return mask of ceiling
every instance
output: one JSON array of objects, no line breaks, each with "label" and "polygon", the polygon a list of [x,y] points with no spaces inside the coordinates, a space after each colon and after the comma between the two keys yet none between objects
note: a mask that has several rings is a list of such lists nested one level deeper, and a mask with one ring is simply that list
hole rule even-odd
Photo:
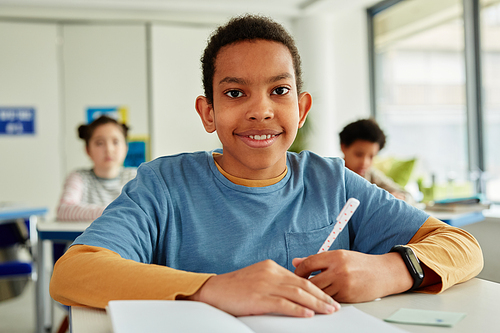
[{"label": "ceiling", "polygon": [[285,17],[295,17],[315,13],[321,13],[364,3],[371,2],[366,0],[0,0],[0,6],[31,8],[60,9],[110,10],[152,12],[204,13],[211,14],[236,15],[244,12],[257,13],[268,15],[277,15]]}]

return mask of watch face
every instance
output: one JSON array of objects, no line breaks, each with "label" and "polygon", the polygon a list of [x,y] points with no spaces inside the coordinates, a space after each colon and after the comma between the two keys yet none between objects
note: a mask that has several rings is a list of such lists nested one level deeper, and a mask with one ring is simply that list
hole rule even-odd
[{"label": "watch face", "polygon": [[419,262],[417,258],[411,249],[408,249],[407,253],[410,260],[415,270],[418,274],[423,274],[423,271]]}]

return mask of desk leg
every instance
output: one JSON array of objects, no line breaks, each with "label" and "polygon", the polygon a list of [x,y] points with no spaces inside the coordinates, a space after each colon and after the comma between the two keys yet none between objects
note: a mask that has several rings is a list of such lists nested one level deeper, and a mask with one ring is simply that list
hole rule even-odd
[{"label": "desk leg", "polygon": [[42,333],[51,332],[52,326],[52,304],[49,292],[49,284],[48,273],[46,267],[46,260],[45,256],[49,254],[45,253],[44,247],[52,243],[47,241],[48,244],[44,244],[44,240],[39,238],[37,244],[37,269],[36,292],[36,333]]}]

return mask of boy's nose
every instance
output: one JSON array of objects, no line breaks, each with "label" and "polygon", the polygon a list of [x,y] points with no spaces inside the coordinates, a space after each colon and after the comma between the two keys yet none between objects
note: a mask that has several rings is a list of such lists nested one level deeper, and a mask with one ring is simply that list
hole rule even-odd
[{"label": "boy's nose", "polygon": [[247,119],[252,120],[260,121],[265,120],[272,119],[274,115],[273,107],[272,106],[272,102],[266,98],[262,97],[261,98],[257,98],[249,105],[249,109],[247,112]]}]

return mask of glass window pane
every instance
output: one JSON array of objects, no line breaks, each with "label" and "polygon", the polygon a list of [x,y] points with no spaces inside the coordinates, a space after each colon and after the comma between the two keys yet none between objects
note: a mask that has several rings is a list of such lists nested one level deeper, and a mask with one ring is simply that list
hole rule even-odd
[{"label": "glass window pane", "polygon": [[468,180],[468,168],[466,112],[463,9],[461,0],[421,0],[417,1],[402,1],[373,16],[374,27],[376,112],[377,119],[387,135],[387,146],[380,154],[402,158],[416,157],[419,162],[420,175],[428,184],[433,178],[437,190],[434,198],[467,196],[473,194],[472,184]]},{"label": "glass window pane", "polygon": [[500,152],[499,148],[500,142],[500,0],[490,1],[483,0],[481,3],[480,21],[481,25],[482,70],[484,121],[485,157],[485,167],[486,193],[489,200],[500,202]]}]

